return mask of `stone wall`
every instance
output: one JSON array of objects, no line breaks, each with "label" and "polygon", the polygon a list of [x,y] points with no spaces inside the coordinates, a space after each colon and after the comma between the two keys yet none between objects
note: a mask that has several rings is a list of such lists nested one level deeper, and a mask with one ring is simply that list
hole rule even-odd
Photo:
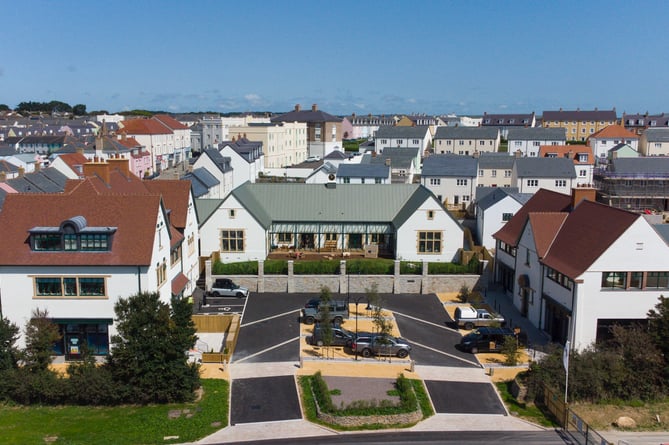
[{"label": "stone wall", "polygon": [[[364,293],[376,283],[378,294],[429,294],[443,292],[458,292],[464,284],[471,289],[482,287],[481,275],[427,275],[427,263],[423,263],[423,275],[400,275],[399,270],[399,261],[396,261],[394,275],[374,275],[346,274],[346,261],[342,260],[340,268],[340,273],[335,275],[294,275],[293,270],[293,261],[288,261],[288,275],[264,275],[264,262],[259,261],[258,275],[233,275],[229,276],[236,284],[249,288],[252,292],[265,293],[319,293],[322,286],[327,286],[333,294],[345,294],[349,292],[359,294]],[[205,266],[205,277],[207,289],[211,288],[213,281],[222,276],[215,276],[211,274],[211,261],[206,261]]]}]

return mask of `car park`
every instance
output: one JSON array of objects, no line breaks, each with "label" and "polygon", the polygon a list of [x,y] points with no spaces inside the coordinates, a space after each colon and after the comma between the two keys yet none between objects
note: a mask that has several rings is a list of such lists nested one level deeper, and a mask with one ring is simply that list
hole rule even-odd
[{"label": "car park", "polygon": [[224,297],[231,297],[244,298],[249,296],[249,289],[235,284],[231,279],[225,278],[220,278],[215,280],[209,292],[205,296],[205,300],[210,300],[211,298]]},{"label": "car park", "polygon": [[459,345],[462,350],[475,354],[481,352],[500,352],[505,341],[509,338],[519,340],[516,334],[511,328],[493,327],[481,327],[462,337]]},{"label": "car park", "polygon": [[[349,317],[348,303],[343,300],[330,300],[327,315],[335,325],[341,325],[344,319],[348,319]],[[326,316],[326,312],[321,302],[317,307],[306,307],[302,309],[302,314],[301,319],[306,324],[313,324],[322,321]]]},{"label": "car park", "polygon": [[[330,327],[331,336],[329,346],[350,346],[356,334],[340,327]],[[310,337],[308,337],[308,341],[311,345],[320,346],[327,345],[325,328],[324,330],[321,324],[316,324]]]},{"label": "car park", "polygon": [[390,356],[394,355],[400,358],[404,358],[408,356],[411,350],[411,346],[404,338],[387,335],[377,335],[361,335],[356,338],[351,345],[351,349],[364,357],[369,357],[373,355],[385,355]]}]

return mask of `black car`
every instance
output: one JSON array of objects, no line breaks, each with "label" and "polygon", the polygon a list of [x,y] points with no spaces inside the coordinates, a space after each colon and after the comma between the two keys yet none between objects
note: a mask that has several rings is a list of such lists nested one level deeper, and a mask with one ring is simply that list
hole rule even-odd
[{"label": "black car", "polygon": [[[340,327],[331,327],[331,337],[330,346],[350,346],[356,334]],[[322,346],[326,343],[324,337],[324,332],[320,324],[317,324],[313,330],[313,334],[308,339],[309,343],[316,346]]]},{"label": "black car", "polygon": [[504,343],[508,338],[519,340],[513,330],[509,328],[495,327],[481,327],[462,337],[459,346],[462,350],[475,354],[481,352],[497,352],[501,351]]}]

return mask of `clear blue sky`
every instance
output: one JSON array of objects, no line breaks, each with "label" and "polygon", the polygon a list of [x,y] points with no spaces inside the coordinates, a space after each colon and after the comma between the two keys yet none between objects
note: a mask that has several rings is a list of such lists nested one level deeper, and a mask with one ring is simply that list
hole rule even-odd
[{"label": "clear blue sky", "polygon": [[258,110],[287,111],[299,102],[304,108],[318,102],[320,109],[335,114],[400,113],[467,114],[527,112],[560,109],[612,109],[629,112],[669,112],[669,1],[430,1],[309,0],[223,1],[44,1],[23,0],[4,3],[0,39],[0,102],[13,107],[23,101],[57,101],[86,104],[88,110],[122,111],[137,108],[178,112],[209,110],[221,112]]}]

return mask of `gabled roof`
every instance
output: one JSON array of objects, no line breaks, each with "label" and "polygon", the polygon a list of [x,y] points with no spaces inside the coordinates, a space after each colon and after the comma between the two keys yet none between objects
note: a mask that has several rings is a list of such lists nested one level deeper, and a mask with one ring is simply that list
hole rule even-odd
[{"label": "gabled roof", "polygon": [[573,160],[566,158],[526,157],[516,158],[515,162],[516,176],[520,178],[576,178]]},{"label": "gabled roof", "polygon": [[531,228],[537,253],[540,259],[544,258],[555,238],[555,236],[569,214],[566,212],[533,212],[528,214],[527,223]]},{"label": "gabled roof", "polygon": [[526,193],[517,193],[517,188],[503,187],[489,187],[492,191],[479,198],[478,197],[478,190],[486,187],[477,187],[477,207],[483,210],[485,210],[501,201],[505,198],[508,197],[523,205],[531,198],[532,194]]},{"label": "gabled roof", "polygon": [[499,136],[499,129],[496,127],[467,127],[463,126],[455,127],[449,127],[441,126],[437,128],[434,139],[497,139]]},{"label": "gabled roof", "polygon": [[[559,158],[567,158],[572,160],[575,165],[594,165],[594,159],[592,147],[584,145],[542,145],[539,149],[538,157],[550,157],[550,155],[555,154]],[[578,157],[585,156],[585,160],[581,161]]]},{"label": "gabled roof", "polygon": [[323,158],[326,160],[343,160],[348,159],[348,157],[345,153],[340,150],[333,150],[333,151],[328,154],[328,155]]},{"label": "gabled roof", "polygon": [[525,140],[532,141],[536,140],[541,141],[545,140],[566,141],[566,128],[555,128],[533,127],[531,128],[510,128],[508,131],[508,135],[507,139],[510,141],[515,140]]},{"label": "gabled roof", "polygon": [[493,235],[494,238],[512,246],[516,246],[526,221],[528,214],[532,212],[561,212],[568,211],[572,204],[572,197],[570,196],[544,189],[540,189],[525,204],[500,230]]},{"label": "gabled roof", "polygon": [[480,152],[478,159],[478,165],[480,169],[512,169],[515,158],[514,156],[510,156],[508,153],[486,152]]},{"label": "gabled roof", "polygon": [[[53,266],[148,266],[151,261],[157,216],[160,208],[160,195],[101,195],[91,194],[74,196],[67,194],[7,194],[0,217],[0,231],[3,235],[3,249],[0,249],[0,265]],[[34,227],[59,227],[62,222],[77,216],[83,216],[90,227],[116,227],[110,252],[32,252],[28,240],[29,230]]]},{"label": "gabled roof", "polygon": [[588,269],[592,264],[599,257],[641,216],[637,214],[591,201],[584,200],[580,202],[564,221],[543,261],[544,264],[564,274],[570,278],[575,279]]},{"label": "gabled roof", "polygon": [[544,123],[552,121],[617,121],[616,110],[560,110],[558,111],[544,111],[542,117]]},{"label": "gabled roof", "polygon": [[669,142],[669,128],[649,128],[644,131],[645,138],[649,142]]},{"label": "gabled roof", "polygon": [[218,168],[222,173],[226,173],[232,171],[231,161],[229,157],[222,156],[220,152],[216,149],[207,149],[204,151],[204,155],[208,156],[212,161]]},{"label": "gabled roof", "polygon": [[484,113],[482,120],[482,125],[486,126],[500,126],[517,125],[515,126],[531,125],[534,120],[534,113],[524,114],[492,114]]},{"label": "gabled roof", "polygon": [[190,127],[188,127],[177,120],[168,115],[162,114],[156,114],[153,118],[172,130],[186,130]]},{"label": "gabled roof", "polygon": [[423,139],[429,131],[429,126],[381,126],[376,132],[374,138],[377,139],[381,138],[396,139],[405,139],[410,138]]},{"label": "gabled roof", "polygon": [[302,110],[298,106],[295,110],[270,118],[271,122],[303,122],[308,123],[337,122],[342,122],[342,119],[325,112],[318,110],[316,106],[312,107],[312,109]]},{"label": "gabled roof", "polygon": [[119,122],[122,127],[119,132],[134,135],[173,134],[172,130],[167,127],[156,120],[152,119],[131,119]]},{"label": "gabled roof", "polygon": [[338,184],[334,187],[321,184],[276,183],[252,183],[248,182],[230,192],[242,204],[265,229],[273,222],[330,223],[391,223],[396,227],[401,226],[426,199],[436,199],[433,194],[423,186],[416,184],[390,184],[376,187],[360,184]]},{"label": "gabled roof", "polygon": [[639,136],[634,133],[629,131],[622,126],[617,124],[613,124],[606,127],[596,132],[588,137],[588,139],[626,139],[624,140],[633,139],[639,139]]},{"label": "gabled roof", "polygon": [[620,158],[612,159],[609,165],[609,171],[617,175],[634,177],[651,176],[666,177],[669,173],[669,157],[635,157],[633,158]]},{"label": "gabled roof", "polygon": [[415,147],[407,148],[389,147],[384,149],[382,153],[374,157],[370,157],[368,158],[364,157],[361,163],[378,164],[385,164],[390,161],[391,169],[409,169],[414,162],[418,155],[419,148]]},{"label": "gabled roof", "polygon": [[424,159],[421,175],[425,177],[427,176],[436,177],[477,177],[477,167],[478,163],[476,159],[470,156],[450,154],[434,154]]},{"label": "gabled roof", "polygon": [[388,178],[390,175],[390,167],[383,164],[353,164],[343,163],[345,164],[340,164],[337,173],[337,177],[370,178]]}]

